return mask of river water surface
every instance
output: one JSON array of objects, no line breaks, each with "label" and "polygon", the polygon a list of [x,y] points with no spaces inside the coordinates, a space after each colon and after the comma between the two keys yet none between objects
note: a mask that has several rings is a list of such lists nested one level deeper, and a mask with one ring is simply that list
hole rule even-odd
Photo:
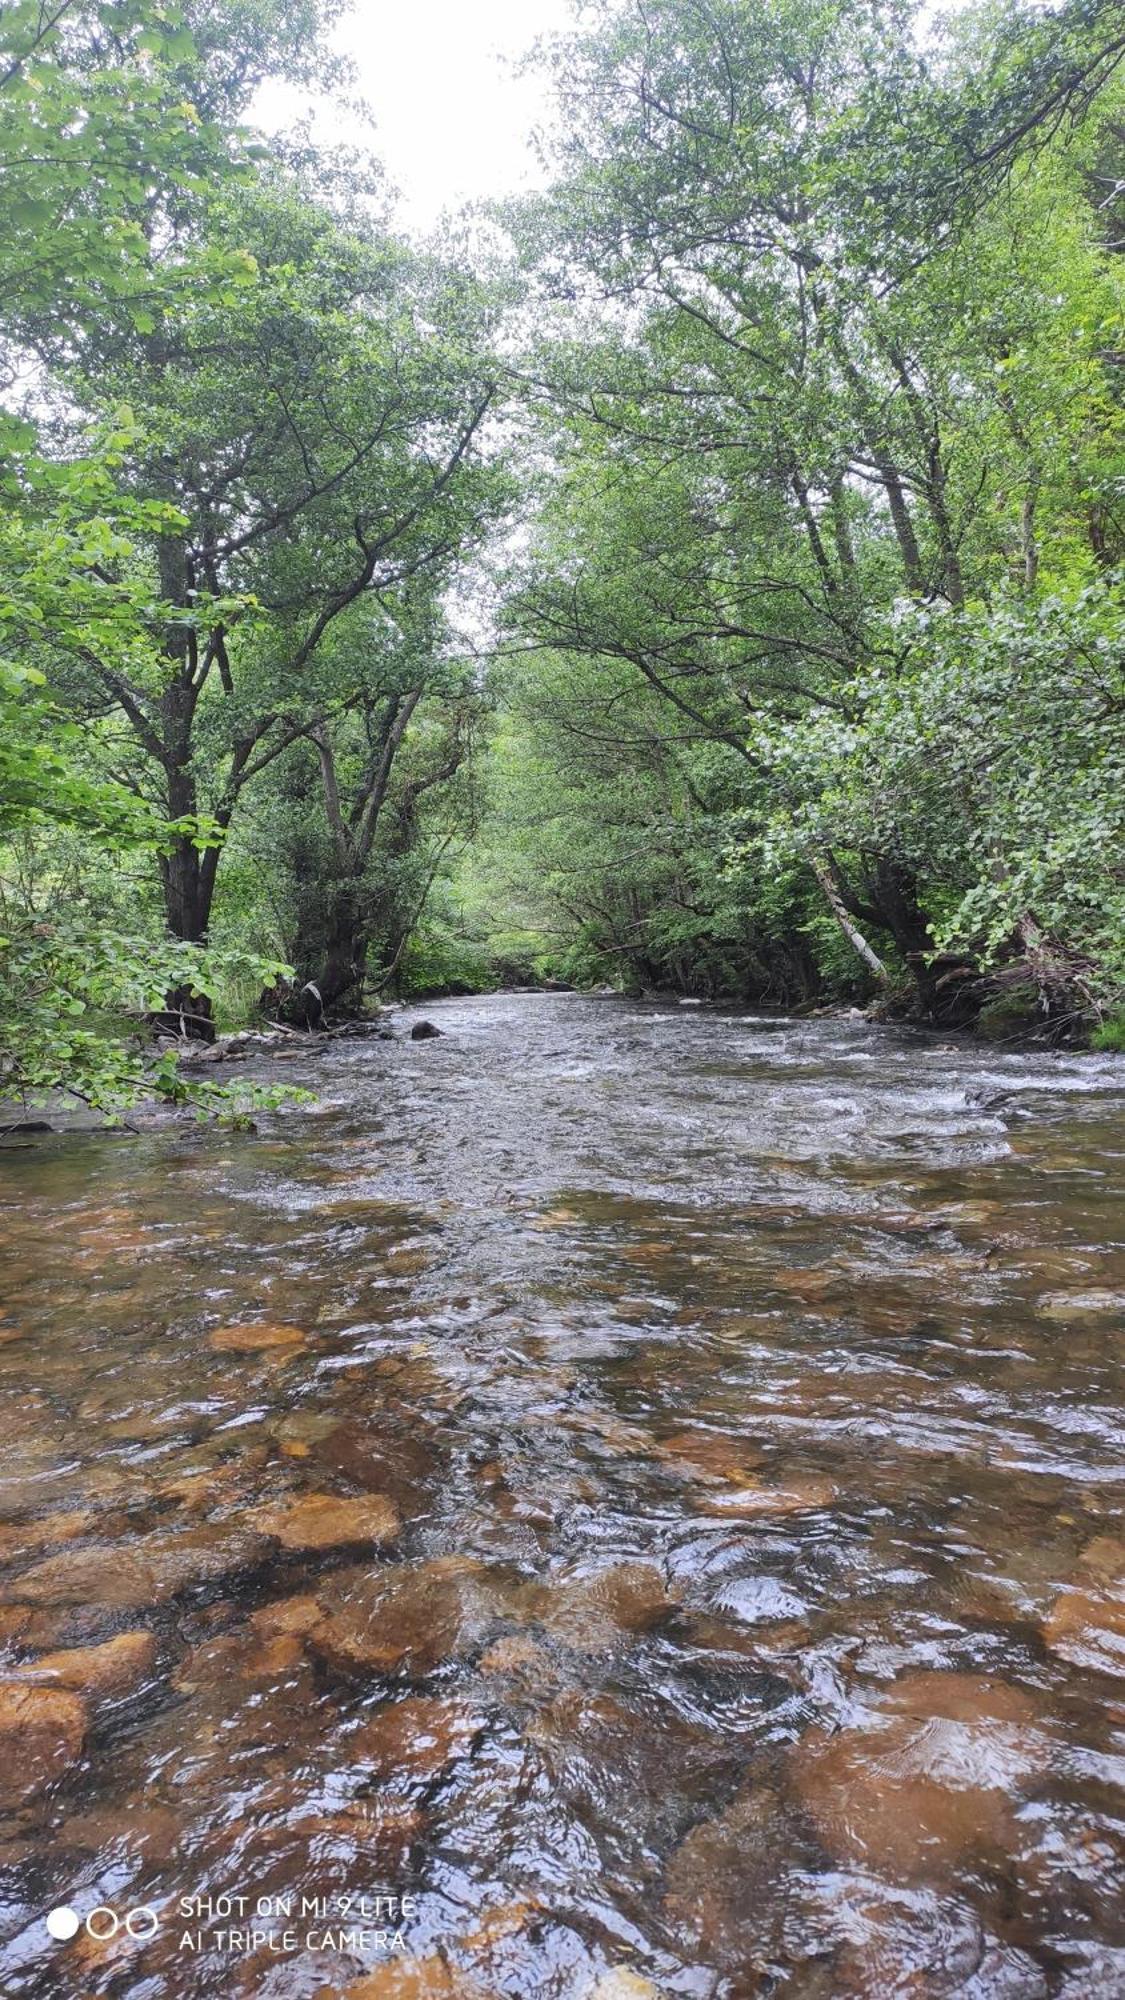
[{"label": "river water surface", "polygon": [[[263,1119],[256,1135],[190,1128],[55,1140],[1,1154],[0,1752],[0,1989],[6,1997],[276,2000],[652,2000],[652,1995],[1010,1999],[1125,1995],[1125,1064],[1110,1058],[1002,1053],[842,1019],[790,1022],[561,994],[450,1002],[428,1008],[442,1039],[338,1042],[268,1069],[318,1092],[315,1105]],[[43,1919],[59,1904],[75,1911],[76,1936],[53,1941]]]}]

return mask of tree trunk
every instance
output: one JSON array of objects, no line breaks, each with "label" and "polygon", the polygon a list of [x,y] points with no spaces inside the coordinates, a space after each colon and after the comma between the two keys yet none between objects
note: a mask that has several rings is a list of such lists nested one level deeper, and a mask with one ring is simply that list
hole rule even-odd
[{"label": "tree trunk", "polygon": [[920,906],[916,884],[911,874],[897,863],[882,861],[876,866],[871,883],[871,899],[895,942],[912,975],[926,1013],[937,1016],[940,1012],[940,1003],[932,961],[935,947],[929,924]]},{"label": "tree trunk", "polygon": [[293,1024],[310,1028],[323,1026],[331,1009],[356,1014],[361,1007],[369,946],[369,914],[359,878],[342,878],[306,892],[298,918],[298,931],[294,954],[295,976],[293,987],[281,1011]]},{"label": "tree trunk", "polygon": [[885,986],[889,982],[886,967],[850,915],[843,896],[829,864],[815,855],[811,860],[812,869],[841,932],[861,960],[881,985]]},{"label": "tree trunk", "polygon": [[[175,835],[168,851],[160,860],[167,927],[175,939],[192,944],[205,944],[213,899],[217,850],[201,851],[187,835]],[[166,996],[164,1012],[156,1016],[156,1025],[186,1038],[214,1042],[216,1032],[212,999],[187,983],[171,989]],[[189,775],[180,769],[168,772],[169,809],[171,819],[195,814],[194,785]]]}]

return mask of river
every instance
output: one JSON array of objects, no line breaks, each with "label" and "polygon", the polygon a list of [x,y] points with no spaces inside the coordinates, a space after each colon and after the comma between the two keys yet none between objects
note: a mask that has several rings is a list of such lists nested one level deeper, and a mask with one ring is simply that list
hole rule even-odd
[{"label": "river", "polygon": [[[240,1134],[195,1126],[47,1141],[0,1155],[0,1510],[3,1790],[0,1985],[6,1997],[273,2000],[646,2000],[646,1996],[1011,2000],[1125,1995],[1125,1202],[1125,1062],[1108,1057],[1010,1053],[848,1019],[784,1020],[553,993],[450,1001],[425,1008],[441,1038],[346,1041],[256,1069],[315,1089],[316,1101]],[[78,1933],[52,1939],[44,1915],[61,1906]]]}]

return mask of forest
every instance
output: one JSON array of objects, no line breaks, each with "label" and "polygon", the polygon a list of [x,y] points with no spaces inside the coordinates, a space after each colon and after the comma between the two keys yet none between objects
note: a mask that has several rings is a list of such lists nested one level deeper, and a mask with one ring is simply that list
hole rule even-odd
[{"label": "forest", "polygon": [[540,191],[456,219],[425,243],[402,230],[376,152],[257,130],[257,94],[279,75],[346,99],[352,81],[332,42],[339,0],[9,0],[0,13],[0,1093],[25,1105],[60,1091],[109,1114],[145,1096],[223,1098],[179,1068],[185,1045],[263,1018],[305,1028],[364,1014],[389,997],[557,981],[797,1011],[849,1003],[983,1034],[1125,1048],[1125,16],[1116,0],[974,0],[944,16],[906,0],[598,0],[535,55],[554,96]]}]

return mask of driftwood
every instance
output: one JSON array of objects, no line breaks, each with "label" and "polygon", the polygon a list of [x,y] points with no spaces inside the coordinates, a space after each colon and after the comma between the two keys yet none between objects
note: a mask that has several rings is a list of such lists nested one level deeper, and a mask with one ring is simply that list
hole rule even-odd
[{"label": "driftwood", "polygon": [[198,1066],[245,1060],[254,1055],[284,1051],[291,1055],[301,1051],[314,1055],[332,1041],[354,1039],[392,1039],[393,1035],[384,1016],[368,1020],[348,1021],[332,1026],[302,1029],[276,1020],[263,1030],[240,1031],[228,1036],[220,1037],[211,1045],[185,1044],[179,1061],[186,1066]]}]

